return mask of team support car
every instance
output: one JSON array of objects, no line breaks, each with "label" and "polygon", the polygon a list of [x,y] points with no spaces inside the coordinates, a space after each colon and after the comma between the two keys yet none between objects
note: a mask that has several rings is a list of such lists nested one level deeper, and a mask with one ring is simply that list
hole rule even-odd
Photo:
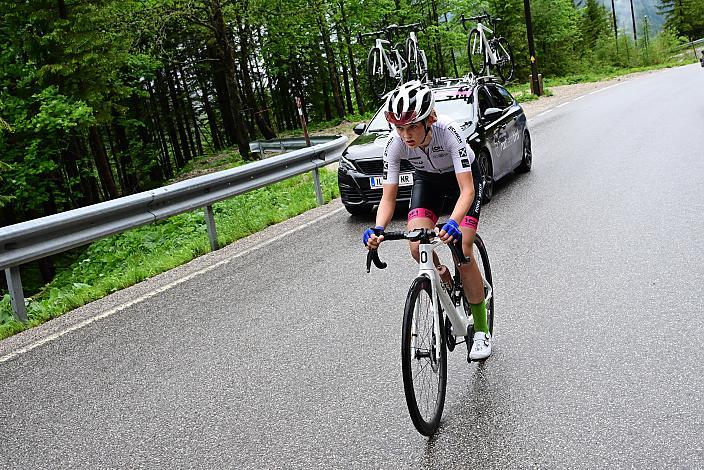
[{"label": "team support car", "polygon": [[[488,202],[493,194],[494,182],[514,171],[529,172],[532,164],[531,142],[526,117],[522,108],[505,88],[489,79],[480,79],[470,81],[459,81],[453,84],[433,87],[435,95],[435,108],[438,113],[448,115],[460,124],[461,131],[478,159],[484,181],[484,202]],[[360,124],[353,129],[359,136],[343,151],[338,170],[338,183],[343,204],[352,215],[366,215],[380,202],[382,193],[383,151],[391,127],[385,119],[382,106],[368,125]],[[402,160],[397,201],[401,205],[407,205],[410,199],[414,176],[414,167],[407,160]]]}]

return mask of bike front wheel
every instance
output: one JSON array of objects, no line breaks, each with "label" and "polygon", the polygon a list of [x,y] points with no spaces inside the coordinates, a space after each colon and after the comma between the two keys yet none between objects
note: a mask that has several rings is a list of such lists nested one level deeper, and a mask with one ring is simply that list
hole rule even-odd
[{"label": "bike front wheel", "polygon": [[491,296],[486,300],[487,316],[487,320],[490,334],[493,336],[494,332],[493,328],[494,320],[494,302],[493,281],[491,269],[489,261],[488,253],[483,241],[477,233],[475,236],[473,255],[483,279],[486,283],[484,286],[484,295],[486,299],[491,290]]},{"label": "bike front wheel", "polygon": [[413,424],[422,435],[430,436],[438,429],[444,406],[447,376],[447,353],[445,345],[445,329],[440,310],[433,307],[431,281],[426,276],[419,276],[412,284],[407,297],[404,314],[401,351],[402,359],[402,372],[406,401]]},{"label": "bike front wheel", "polygon": [[510,45],[506,39],[501,36],[496,43],[496,48],[495,52],[497,57],[497,61],[496,65],[497,73],[504,83],[508,82],[514,77],[515,67],[514,59]]},{"label": "bike front wheel", "polygon": [[486,69],[486,53],[480,32],[477,28],[473,28],[469,33],[467,45],[469,66],[471,70],[476,76],[480,76],[484,74]]},{"label": "bike front wheel", "polygon": [[371,91],[377,99],[381,99],[386,93],[390,87],[390,79],[380,50],[375,47],[370,50],[367,60],[367,74],[370,84]]}]

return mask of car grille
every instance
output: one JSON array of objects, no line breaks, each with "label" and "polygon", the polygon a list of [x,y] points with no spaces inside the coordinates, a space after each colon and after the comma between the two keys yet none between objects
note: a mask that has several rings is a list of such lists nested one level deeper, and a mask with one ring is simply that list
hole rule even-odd
[{"label": "car grille", "polygon": [[[362,189],[361,192],[348,186],[340,186],[340,190],[343,201],[347,203],[358,204],[358,203],[375,204],[379,203],[381,199],[382,191],[380,190],[366,189]],[[412,190],[412,186],[404,186],[399,188],[397,196],[397,201],[405,201],[410,200]]]},{"label": "car grille", "polygon": [[[376,159],[374,160],[358,160],[354,162],[363,173],[369,175],[381,175],[383,171],[383,159]],[[402,172],[414,171],[414,167],[406,160],[401,160],[401,166],[400,168]]]}]

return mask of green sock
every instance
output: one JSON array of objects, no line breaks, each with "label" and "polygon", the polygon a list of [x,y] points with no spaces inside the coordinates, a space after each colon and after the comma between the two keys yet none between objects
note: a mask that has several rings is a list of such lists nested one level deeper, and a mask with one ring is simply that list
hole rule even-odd
[{"label": "green sock", "polygon": [[474,332],[483,332],[488,333],[489,329],[487,321],[487,317],[486,304],[483,300],[480,304],[472,304],[470,305],[473,318],[474,322]]}]

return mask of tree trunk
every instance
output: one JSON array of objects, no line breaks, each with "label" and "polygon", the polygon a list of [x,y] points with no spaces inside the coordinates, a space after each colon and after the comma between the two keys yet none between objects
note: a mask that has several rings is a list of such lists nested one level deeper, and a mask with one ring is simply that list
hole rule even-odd
[{"label": "tree trunk", "polygon": [[190,150],[190,144],[184,122],[184,115],[182,103],[177,93],[172,74],[167,70],[165,74],[171,98],[175,112],[175,117],[176,125],[181,142],[181,147],[185,162],[189,162],[192,158],[192,154]]},{"label": "tree trunk", "polygon": [[209,125],[213,147],[215,150],[219,150],[224,146],[218,128],[216,116],[211,106],[210,101],[209,94],[202,76],[197,73],[197,77],[201,91],[201,101],[205,110]]},{"label": "tree trunk", "polygon": [[[437,57],[439,72],[440,70],[440,76],[446,76],[447,74],[442,50],[442,46],[439,40],[436,38],[434,42]],[[437,4],[435,0],[431,0],[431,24],[436,25],[439,23],[439,19],[437,11]]]},{"label": "tree trunk", "polygon": [[197,147],[196,151],[198,155],[203,155],[204,153],[201,137],[199,122],[197,118],[195,108],[191,94],[188,88],[188,82],[183,67],[180,67],[179,70],[182,81],[182,88],[186,97],[188,108],[188,114],[191,119],[193,126],[193,130]]},{"label": "tree trunk", "polygon": [[173,168],[170,157],[167,140],[164,134],[164,127],[161,123],[157,105],[157,100],[151,84],[147,81],[147,88],[150,95],[150,107],[157,134],[162,151],[161,154],[160,164],[164,178],[169,178],[173,176]]},{"label": "tree trunk", "polygon": [[97,126],[92,126],[89,130],[89,141],[101,184],[107,199],[113,199],[118,197],[118,193],[106,153]]},{"label": "tree trunk", "polygon": [[343,78],[345,93],[345,98],[347,106],[347,109],[350,114],[354,113],[354,110],[351,97],[351,91],[349,83],[349,76],[348,71],[347,64],[344,57],[344,45],[342,31],[340,26],[338,23],[337,28],[337,34],[339,50],[340,62],[342,66],[343,72]]},{"label": "tree trunk", "polygon": [[[187,133],[191,155],[195,158],[198,154],[198,153],[194,136],[197,131],[197,125],[195,121],[194,113],[191,100],[186,87],[182,86],[182,82],[179,79],[179,72],[174,69],[174,80],[179,99],[180,106],[182,113],[182,117]],[[185,76],[181,71],[181,77],[185,82]],[[191,125],[193,123],[196,130],[194,131]]]},{"label": "tree trunk", "polygon": [[178,138],[172,118],[171,119],[172,114],[168,100],[168,98],[164,83],[164,79],[162,71],[157,69],[156,76],[156,81],[157,97],[162,109],[163,116],[166,123],[167,130],[171,143],[175,158],[175,163],[178,168],[182,168],[185,164],[178,140]]},{"label": "tree trunk", "polygon": [[348,62],[350,65],[350,71],[355,92],[355,97],[358,111],[361,115],[365,112],[365,108],[363,100],[363,96],[359,84],[359,79],[357,73],[354,56],[351,44],[351,35],[344,6],[344,0],[340,0],[339,2],[341,13],[343,30],[348,53]]},{"label": "tree trunk", "polygon": [[239,29],[240,51],[238,56],[244,84],[243,87],[248,108],[250,108],[252,117],[263,136],[267,139],[275,139],[276,135],[262,115],[266,110],[258,104],[254,92],[254,86],[251,79],[251,73],[249,69],[249,64],[250,48],[249,39],[251,36],[251,32],[248,27],[242,20],[241,16],[238,13],[237,18],[239,25]]},{"label": "tree trunk", "polygon": [[324,46],[328,69],[328,73],[333,94],[335,109],[339,118],[344,118],[345,114],[344,106],[344,102],[341,95],[341,90],[334,51],[330,39],[330,33],[326,18],[325,18],[322,6],[318,10],[317,20]]},{"label": "tree trunk", "polygon": [[204,0],[204,4],[209,8],[210,14],[210,22],[214,29],[215,35],[215,50],[224,67],[225,80],[235,123],[233,136],[238,147],[240,154],[245,161],[251,160],[251,155],[249,149],[249,133],[242,119],[234,113],[240,114],[242,107],[242,103],[238,86],[236,68],[234,58],[234,52],[229,37],[222,13],[222,8],[219,0]]},{"label": "tree trunk", "polygon": [[129,143],[126,130],[120,122],[118,117],[114,117],[113,122],[113,131],[115,135],[116,145],[118,152],[118,162],[122,172],[122,178],[124,181],[123,194],[133,194],[137,192],[138,188],[138,180],[132,157],[129,150]]}]

